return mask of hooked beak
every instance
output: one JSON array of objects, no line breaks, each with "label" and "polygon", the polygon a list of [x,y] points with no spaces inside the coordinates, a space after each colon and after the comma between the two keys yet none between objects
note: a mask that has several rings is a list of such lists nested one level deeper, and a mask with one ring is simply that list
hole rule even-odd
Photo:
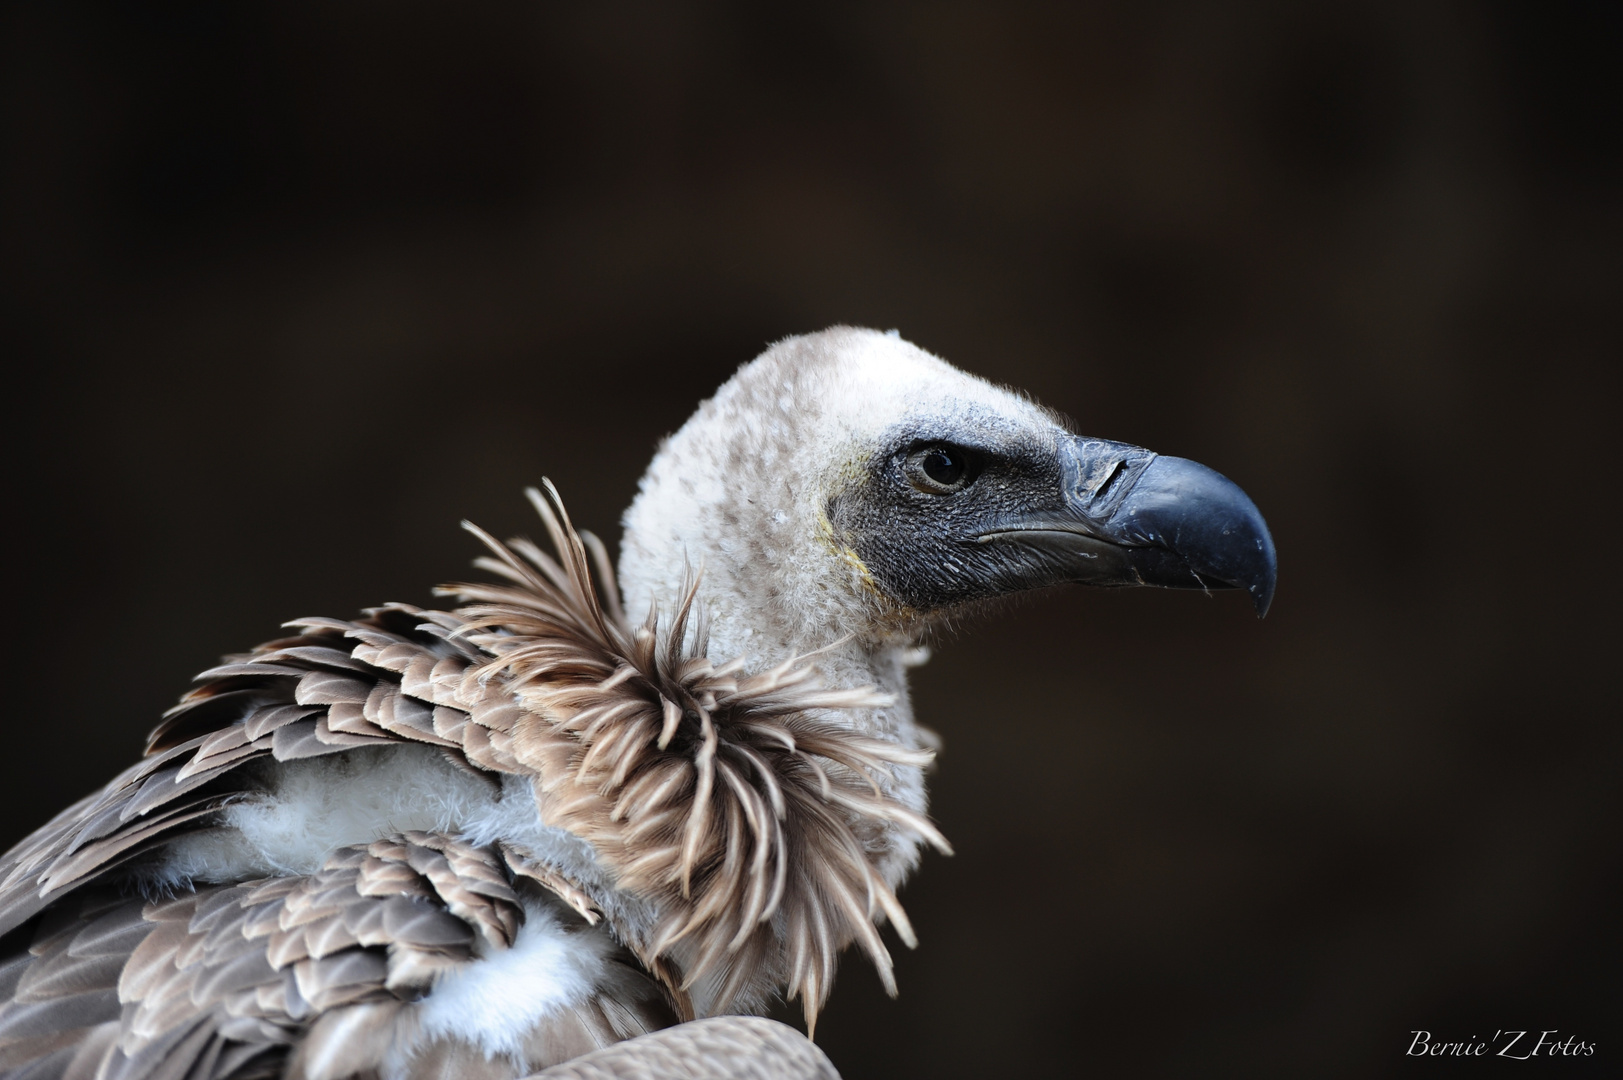
[{"label": "hooked beak", "polygon": [[1262,515],[1240,487],[1208,467],[1186,459],[1164,456],[1127,444],[1067,435],[1059,449],[1065,490],[1062,509],[1007,518],[976,538],[980,544],[1015,544],[1033,550],[1060,580],[1103,586],[1145,585],[1174,588],[1238,588],[1248,591],[1259,617],[1266,615],[1274,593],[1277,573],[1274,544]]}]

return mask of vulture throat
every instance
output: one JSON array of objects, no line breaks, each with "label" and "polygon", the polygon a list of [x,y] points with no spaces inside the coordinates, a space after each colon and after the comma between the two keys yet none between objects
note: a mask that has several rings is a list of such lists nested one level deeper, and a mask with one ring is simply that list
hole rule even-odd
[{"label": "vulture throat", "polygon": [[[810,1025],[829,993],[839,952],[856,943],[895,992],[881,923],[914,940],[895,892],[926,846],[947,847],[924,811],[931,738],[914,720],[905,677],[932,622],[985,599],[1063,583],[1243,590],[1261,615],[1274,595],[1274,548],[1260,513],[1238,487],[1203,465],[1076,433],[1027,398],[972,377],[891,334],[842,327],[781,342],[741,369],[657,453],[626,516],[618,578],[601,543],[572,526],[554,489],[531,493],[552,548],[482,534],[494,583],[447,585],[447,611],[390,603],[354,619],[300,618],[283,637],[210,669],[152,733],[145,758],[35,832],[0,859],[0,1071],[33,1077],[516,1078],[616,1044],[675,1053],[685,1030],[765,1048],[780,1034],[703,1018],[758,1010],[779,993],[802,1002]],[[781,1045],[814,1075],[826,1064],[809,1045]]]}]

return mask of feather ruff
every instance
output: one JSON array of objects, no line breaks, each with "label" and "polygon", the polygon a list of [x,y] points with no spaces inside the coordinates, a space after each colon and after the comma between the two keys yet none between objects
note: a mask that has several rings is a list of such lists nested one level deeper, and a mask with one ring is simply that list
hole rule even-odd
[{"label": "feather ruff", "polygon": [[896,993],[891,958],[877,928],[887,918],[910,948],[916,941],[903,909],[879,869],[879,861],[900,839],[951,850],[930,820],[893,799],[886,788],[895,767],[927,767],[933,754],[857,733],[828,714],[841,710],[883,708],[890,700],[871,688],[835,689],[824,686],[807,656],[756,674],[744,674],[741,661],[714,664],[707,655],[703,612],[695,610],[698,576],[691,575],[683,600],[664,630],[655,609],[640,626],[629,625],[618,607],[612,568],[599,540],[574,530],[551,484],[528,492],[559,555],[556,560],[526,540],[502,543],[470,525],[494,555],[479,562],[511,585],[455,585],[442,590],[463,600],[457,633],[493,657],[463,680],[522,703],[509,752],[535,776],[542,820],[587,839],[620,888],[652,901],[659,915],[650,937],[626,942],[650,970],[684,993],[705,985],[712,1013],[748,1006],[764,972],[801,1002],[810,1027],[828,996],[839,951],[857,941],[873,962],[888,992]]}]

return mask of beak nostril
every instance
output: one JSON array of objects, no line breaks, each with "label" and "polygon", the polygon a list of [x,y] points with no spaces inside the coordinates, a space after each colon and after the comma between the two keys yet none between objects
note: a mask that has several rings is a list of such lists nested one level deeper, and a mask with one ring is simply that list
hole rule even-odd
[{"label": "beak nostril", "polygon": [[1093,499],[1102,499],[1106,497],[1113,486],[1126,470],[1126,460],[1118,459],[1104,480],[1098,485],[1093,494]]}]

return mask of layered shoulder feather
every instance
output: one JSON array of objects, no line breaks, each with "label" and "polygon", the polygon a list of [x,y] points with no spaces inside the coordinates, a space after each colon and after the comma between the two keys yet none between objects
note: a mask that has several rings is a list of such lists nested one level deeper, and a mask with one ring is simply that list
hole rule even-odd
[{"label": "layered shoulder feather", "polygon": [[[8,1000],[0,1008],[0,1067],[13,1075],[141,1080],[284,1075],[315,1080],[401,1071],[420,1043],[428,1045],[427,1061],[481,1062],[487,1055],[465,1038],[432,1039],[432,1014],[413,1006],[446,979],[464,977],[475,960],[498,950],[523,949],[522,935],[580,933],[588,926],[579,916],[564,924],[557,901],[510,877],[494,853],[442,835],[415,832],[336,851],[315,874],[195,888],[165,900],[143,901],[106,886],[83,887],[53,906],[0,970]],[[627,959],[604,955],[595,987],[551,1011],[521,1047],[524,1065],[540,1068],[676,1022],[665,995]],[[521,1070],[505,1060],[490,1075],[511,1076]]]}]

